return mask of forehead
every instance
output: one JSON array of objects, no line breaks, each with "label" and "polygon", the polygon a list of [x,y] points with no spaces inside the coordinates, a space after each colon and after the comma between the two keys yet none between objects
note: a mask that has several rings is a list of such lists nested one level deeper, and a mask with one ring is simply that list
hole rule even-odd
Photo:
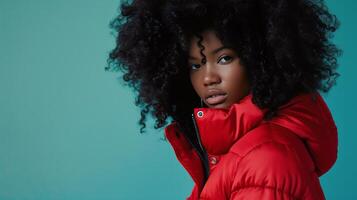
[{"label": "forehead", "polygon": [[[221,41],[216,35],[214,31],[210,30],[200,33],[200,36],[202,36],[202,41],[199,43],[202,44],[205,48],[210,49],[214,49],[222,46],[222,42]],[[200,40],[201,39],[196,36],[195,36],[191,38],[190,43],[190,51],[200,50],[198,43]]]}]

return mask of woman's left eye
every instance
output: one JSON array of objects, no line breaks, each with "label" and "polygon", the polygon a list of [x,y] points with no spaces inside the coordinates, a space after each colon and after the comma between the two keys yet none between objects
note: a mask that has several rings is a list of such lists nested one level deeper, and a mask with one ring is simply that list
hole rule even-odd
[{"label": "woman's left eye", "polygon": [[229,61],[225,61],[222,63],[226,63],[230,61],[231,59],[232,61],[232,57],[228,56],[224,56],[218,61],[220,62],[223,58],[223,60],[227,60]]}]

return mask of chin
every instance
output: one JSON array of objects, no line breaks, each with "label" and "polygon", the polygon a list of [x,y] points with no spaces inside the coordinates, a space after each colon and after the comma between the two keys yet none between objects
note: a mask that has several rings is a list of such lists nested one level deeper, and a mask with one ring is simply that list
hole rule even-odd
[{"label": "chin", "polygon": [[224,102],[219,104],[213,105],[208,105],[209,108],[214,108],[227,109],[232,105],[230,104],[226,104],[228,103]]}]

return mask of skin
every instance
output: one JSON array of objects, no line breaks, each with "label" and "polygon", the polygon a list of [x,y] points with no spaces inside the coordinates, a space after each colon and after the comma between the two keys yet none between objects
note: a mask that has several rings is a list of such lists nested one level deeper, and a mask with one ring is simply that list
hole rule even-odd
[{"label": "skin", "polygon": [[[250,88],[248,79],[244,67],[240,63],[239,58],[234,50],[227,47],[215,52],[213,51],[223,46],[220,40],[212,30],[208,30],[201,33],[203,40],[201,43],[205,48],[203,52],[206,57],[206,63],[202,65],[201,61],[203,57],[200,52],[201,50],[197,44],[200,38],[194,37],[190,40],[189,58],[190,78],[192,86],[196,92],[201,98],[206,106],[212,108],[221,108],[228,109],[233,104],[238,102],[249,93]],[[222,103],[214,105],[211,105],[206,102],[205,96],[209,89],[214,89],[216,88],[222,90],[227,94],[227,99]]]}]

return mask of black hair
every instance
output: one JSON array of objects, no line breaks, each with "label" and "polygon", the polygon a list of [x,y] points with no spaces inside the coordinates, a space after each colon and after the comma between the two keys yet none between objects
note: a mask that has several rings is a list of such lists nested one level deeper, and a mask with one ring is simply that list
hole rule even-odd
[{"label": "black hair", "polygon": [[[200,34],[205,30],[213,30],[225,46],[230,46],[235,50],[247,72],[253,96],[252,102],[261,108],[269,108],[264,118],[268,120],[276,115],[278,107],[299,93],[317,91],[328,92],[332,86],[336,84],[336,79],[340,74],[336,72],[337,58],[343,52],[331,40],[340,23],[336,16],[330,13],[323,0],[169,0],[132,0],[134,1],[121,3],[118,15],[111,21],[110,26],[116,34],[116,46],[109,54],[107,70],[122,71],[124,81],[138,93],[134,104],[141,107],[140,132],[146,127],[146,116],[150,113],[155,119],[155,129],[161,128],[166,125],[169,117],[178,123],[183,130],[188,130],[188,125],[193,108],[200,106],[200,98],[193,89],[189,78],[188,59],[189,41],[194,36],[201,38],[198,44],[202,41]],[[202,63],[206,62],[203,54]]]}]

